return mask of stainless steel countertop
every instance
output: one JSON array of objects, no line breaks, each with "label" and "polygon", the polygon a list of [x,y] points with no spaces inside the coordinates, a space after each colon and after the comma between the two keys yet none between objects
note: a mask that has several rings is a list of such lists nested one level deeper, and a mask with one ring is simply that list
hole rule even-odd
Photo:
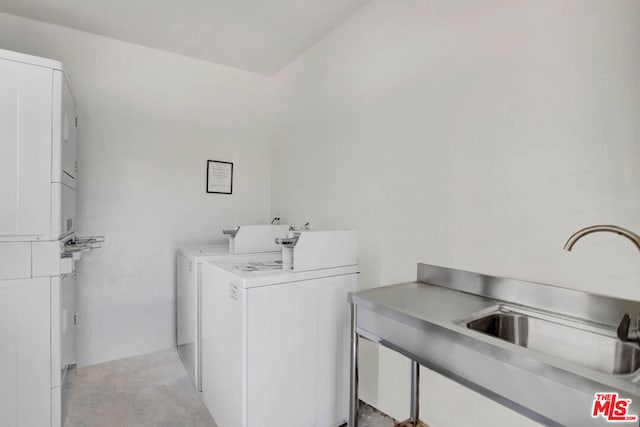
[{"label": "stainless steel countertop", "polygon": [[[640,302],[606,297],[548,285],[494,277],[420,264],[417,281],[371,289],[349,295],[349,299],[357,307],[358,313],[356,330],[359,335],[392,348],[420,363],[547,425],[578,425],[572,417],[570,422],[555,408],[551,414],[544,414],[546,405],[528,396],[513,398],[505,391],[525,387],[535,390],[541,381],[545,384],[540,390],[559,384],[564,394],[577,392],[575,411],[588,411],[595,392],[615,391],[633,400],[631,410],[637,415],[640,411],[640,371],[625,375],[606,374],[548,354],[535,351],[467,328],[463,320],[471,314],[504,303],[568,318],[573,320],[593,322],[614,330],[625,311],[634,316],[640,312]],[[482,373],[474,372],[473,364],[493,370],[493,361],[501,362],[500,369],[511,365],[515,381],[522,383],[515,386],[494,381]],[[535,415],[528,414],[529,403],[533,403]],[[578,422],[593,425],[588,417]],[[494,384],[498,391],[492,396]]]},{"label": "stainless steel countertop", "polygon": [[[376,312],[399,321],[412,327],[420,328],[426,324],[436,325],[452,333],[454,338],[462,344],[466,343],[476,351],[490,355],[495,355],[498,349],[519,354],[525,359],[537,360],[582,378],[586,378],[603,387],[600,388],[612,387],[640,396],[640,388],[633,383],[640,380],[640,374],[620,375],[610,375],[598,372],[547,354],[537,352],[467,328],[457,323],[474,312],[488,309],[500,303],[506,303],[512,306],[522,305],[510,301],[498,300],[420,282],[410,282],[363,291],[351,296],[351,301],[361,308]],[[529,365],[524,360],[520,364],[510,358],[510,362],[525,368]],[[558,373],[562,377],[566,376],[562,373]]]}]

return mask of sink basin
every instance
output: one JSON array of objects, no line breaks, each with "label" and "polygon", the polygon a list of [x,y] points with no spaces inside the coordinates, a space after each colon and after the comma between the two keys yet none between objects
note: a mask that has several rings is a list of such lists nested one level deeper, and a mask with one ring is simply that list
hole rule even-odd
[{"label": "sink basin", "polygon": [[606,327],[576,320],[572,320],[504,305],[500,305],[487,311],[474,315],[460,322],[470,329],[507,341],[516,345],[563,359],[588,368],[608,374],[630,374],[640,368],[640,347],[634,344],[622,342],[617,338],[614,330]]}]

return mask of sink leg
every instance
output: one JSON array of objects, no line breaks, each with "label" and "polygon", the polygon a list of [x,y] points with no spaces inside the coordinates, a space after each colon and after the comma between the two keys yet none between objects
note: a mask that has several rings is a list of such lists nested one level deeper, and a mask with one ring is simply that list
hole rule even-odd
[{"label": "sink leg", "polygon": [[414,424],[414,426],[418,426],[419,418],[419,380],[420,368],[418,362],[411,360],[411,391],[410,414],[410,419]]},{"label": "sink leg", "polygon": [[395,424],[395,427],[423,427],[427,426],[419,420],[419,384],[420,364],[416,361],[412,360],[411,362],[410,407],[410,418],[402,422]]},{"label": "sink leg", "polygon": [[351,303],[351,345],[350,388],[349,424],[349,427],[357,427],[358,425],[359,408],[358,387],[358,342],[359,338],[356,331],[357,311],[355,304]]}]

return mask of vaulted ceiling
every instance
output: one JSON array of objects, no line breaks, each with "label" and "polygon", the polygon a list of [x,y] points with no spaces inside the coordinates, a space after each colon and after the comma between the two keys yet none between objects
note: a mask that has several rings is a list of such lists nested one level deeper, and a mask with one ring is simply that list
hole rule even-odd
[{"label": "vaulted ceiling", "polygon": [[12,14],[121,40],[267,75],[273,75],[324,36],[369,0],[107,0],[0,0],[0,12]]}]

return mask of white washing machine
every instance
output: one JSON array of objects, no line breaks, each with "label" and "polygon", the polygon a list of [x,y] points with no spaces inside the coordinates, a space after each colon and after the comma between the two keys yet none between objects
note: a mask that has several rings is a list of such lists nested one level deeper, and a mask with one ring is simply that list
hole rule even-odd
[{"label": "white washing machine", "polygon": [[349,307],[346,294],[356,290],[358,268],[354,246],[354,253],[350,260],[342,265],[303,271],[273,269],[280,257],[270,255],[232,261],[208,261],[201,264],[202,314],[202,373],[203,399],[218,427],[279,427],[283,426],[312,427],[339,426],[346,422],[348,414],[349,346]]},{"label": "white washing machine", "polygon": [[255,256],[255,252],[280,251],[280,247],[274,243],[276,237],[286,236],[289,230],[289,225],[251,225],[238,227],[230,238],[230,242],[238,241],[238,245],[224,244],[179,248],[176,255],[177,269],[177,302],[176,306],[177,326],[177,349],[184,366],[196,389],[202,392],[200,366],[201,362],[200,329],[201,318],[200,289],[200,264],[206,260],[219,260],[240,258],[250,256]]}]

